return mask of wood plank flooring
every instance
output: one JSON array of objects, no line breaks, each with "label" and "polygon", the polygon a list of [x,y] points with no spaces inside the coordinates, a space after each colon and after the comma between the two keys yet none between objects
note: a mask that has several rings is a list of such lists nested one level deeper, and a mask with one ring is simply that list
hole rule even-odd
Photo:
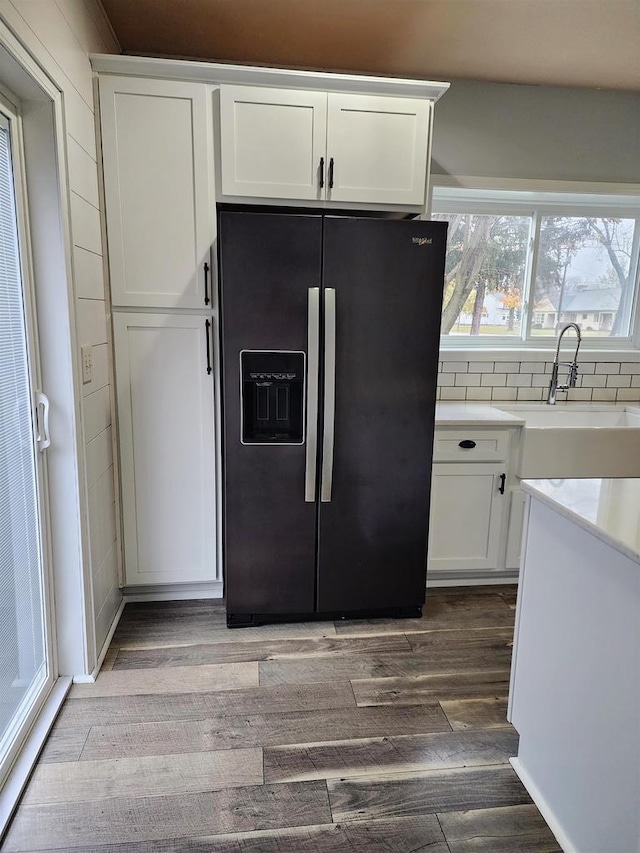
[{"label": "wood plank flooring", "polygon": [[507,761],[517,750],[517,734],[505,720],[515,600],[511,586],[430,591],[423,619],[301,624],[228,631],[222,603],[211,601],[127,604],[97,683],[72,687],[0,849],[5,853],[55,850],[82,853],[352,853],[557,853],[559,846]]}]

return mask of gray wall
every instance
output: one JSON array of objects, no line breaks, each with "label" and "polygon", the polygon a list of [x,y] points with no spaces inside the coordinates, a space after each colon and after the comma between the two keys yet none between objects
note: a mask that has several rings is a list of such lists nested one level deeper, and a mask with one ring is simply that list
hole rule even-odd
[{"label": "gray wall", "polygon": [[454,82],[450,89],[436,105],[432,169],[435,174],[466,176],[600,182],[640,183],[640,93],[463,81]]}]

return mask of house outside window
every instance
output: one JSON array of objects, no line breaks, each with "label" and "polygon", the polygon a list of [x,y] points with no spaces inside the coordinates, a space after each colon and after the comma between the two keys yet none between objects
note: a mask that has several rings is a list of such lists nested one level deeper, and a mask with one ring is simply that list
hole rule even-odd
[{"label": "house outside window", "polygon": [[531,346],[550,345],[560,327],[575,321],[596,348],[631,346],[638,331],[638,258],[640,238],[640,203],[637,198],[570,194],[465,190],[435,187],[432,218],[449,222],[442,327],[442,346]]}]

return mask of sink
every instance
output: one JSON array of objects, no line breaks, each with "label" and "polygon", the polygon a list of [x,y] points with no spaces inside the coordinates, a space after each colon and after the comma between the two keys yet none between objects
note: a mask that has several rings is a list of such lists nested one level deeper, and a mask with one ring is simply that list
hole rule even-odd
[{"label": "sink", "polygon": [[499,409],[525,420],[515,472],[521,478],[621,477],[640,477],[640,407],[596,406],[550,406],[542,404],[504,407]]}]

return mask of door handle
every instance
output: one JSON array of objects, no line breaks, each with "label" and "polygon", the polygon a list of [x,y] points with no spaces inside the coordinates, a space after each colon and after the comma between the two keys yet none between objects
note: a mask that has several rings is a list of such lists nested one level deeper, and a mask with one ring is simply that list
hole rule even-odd
[{"label": "door handle", "polygon": [[207,319],[205,322],[206,351],[207,373],[209,376],[212,372],[211,360],[210,345],[210,332],[211,322]]},{"label": "door handle", "polygon": [[51,445],[51,441],[49,427],[49,414],[50,406],[48,398],[44,393],[39,391],[35,393],[36,411],[36,442],[38,450],[42,452]]},{"label": "door handle", "polygon": [[332,189],[334,185],[334,159],[335,158],[331,157],[329,163],[329,171],[328,176],[329,184],[329,188]]},{"label": "door handle", "polygon": [[205,305],[208,305],[210,301],[209,297],[208,288],[209,265],[206,261],[204,264],[204,301]]},{"label": "door handle", "polygon": [[336,361],[336,291],[332,288],[325,288],[325,349],[324,372],[324,412],[322,466],[321,502],[330,502],[332,495],[333,461],[334,451],[335,416],[335,383]]},{"label": "door handle", "polygon": [[308,322],[307,345],[307,385],[306,418],[305,482],[305,502],[315,502],[316,480],[318,410],[319,337],[320,331],[320,289],[316,287],[308,289]]},{"label": "door handle", "polygon": [[319,186],[321,189],[324,188],[325,180],[324,181],[325,158],[321,156],[320,160],[319,171]]},{"label": "door handle", "polygon": [[502,473],[500,476],[500,480],[499,493],[504,496],[505,490],[506,474]]}]

